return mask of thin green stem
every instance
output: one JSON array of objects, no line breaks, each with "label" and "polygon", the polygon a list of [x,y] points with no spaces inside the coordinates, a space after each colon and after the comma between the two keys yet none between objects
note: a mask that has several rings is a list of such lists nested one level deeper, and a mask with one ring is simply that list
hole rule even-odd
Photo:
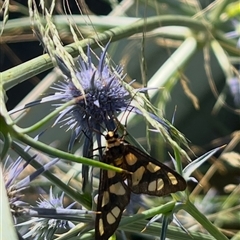
[{"label": "thin green stem", "polygon": [[1,210],[0,219],[0,224],[1,228],[0,235],[0,239],[10,239],[15,240],[19,239],[17,236],[13,221],[13,218],[11,214],[8,197],[7,194],[5,187],[4,177],[2,174],[2,165],[0,162],[0,189],[1,203],[0,212]]},{"label": "thin green stem", "polygon": [[83,95],[77,98],[73,99],[70,101],[64,104],[60,107],[59,107],[42,119],[41,120],[30,127],[26,128],[21,128],[20,132],[23,133],[28,133],[36,130],[45,124],[46,124],[46,122],[50,120],[58,114],[67,107],[72,105],[74,104],[81,99],[82,99],[86,96]]},{"label": "thin green stem", "polygon": [[185,210],[197,221],[214,237],[218,240],[228,240],[228,238],[222,233],[207,219],[205,215],[200,212],[199,211],[190,201],[187,201],[185,205],[183,205],[184,210]]},{"label": "thin green stem", "polygon": [[145,211],[139,214],[136,214],[130,218],[123,218],[121,221],[119,226],[123,229],[124,227],[125,226],[131,223],[139,221],[145,219],[150,218],[158,214],[162,214],[171,212],[174,208],[176,203],[175,201],[172,201],[158,207],[155,207],[151,209]]},{"label": "thin green stem", "polygon": [[107,170],[111,170],[120,173],[126,172],[126,171],[120,168],[115,167],[95,160],[83,157],[79,157],[74,155],[57,149],[49,146],[48,145],[38,141],[36,141],[32,138],[25,134],[22,134],[20,128],[16,126],[13,126],[12,130],[12,134],[15,138],[32,147],[38,150],[48,154],[51,156],[57,157],[61,159],[64,159],[69,160],[73,162],[80,163],[88,165],[95,167],[98,167]]}]

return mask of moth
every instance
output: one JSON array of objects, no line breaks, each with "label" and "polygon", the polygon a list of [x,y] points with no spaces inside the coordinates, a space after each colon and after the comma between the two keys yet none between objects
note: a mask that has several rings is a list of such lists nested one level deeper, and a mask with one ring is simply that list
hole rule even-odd
[{"label": "moth", "polygon": [[138,194],[146,194],[156,196],[162,196],[179,191],[182,191],[186,189],[186,182],[183,177],[168,167],[130,144],[124,140],[124,137],[118,137],[117,131],[109,131],[105,137],[106,139],[106,148],[104,152],[102,162],[124,169],[127,172],[119,173],[113,171],[105,170],[100,170],[100,180],[98,193],[97,212],[101,213],[96,215],[95,228],[95,240],[108,240],[108,238],[112,236],[118,227],[123,212],[130,200],[131,192]]}]

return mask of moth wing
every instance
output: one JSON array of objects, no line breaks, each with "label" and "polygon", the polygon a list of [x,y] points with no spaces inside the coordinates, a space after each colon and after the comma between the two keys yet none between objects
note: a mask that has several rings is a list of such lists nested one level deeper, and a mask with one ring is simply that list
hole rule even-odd
[{"label": "moth wing", "polygon": [[130,190],[134,193],[138,194],[142,193],[157,196],[161,196],[165,195],[179,191],[182,191],[186,189],[186,182],[182,176],[170,168],[131,145],[126,145],[126,153],[124,156],[125,164],[128,171],[133,173],[127,177],[128,181],[128,186]]},{"label": "moth wing", "polygon": [[97,210],[101,213],[96,215],[95,228],[95,240],[108,240],[108,238],[112,236],[118,227],[119,223],[121,219],[122,213],[128,204],[130,200],[130,195],[131,193],[128,187],[123,180],[122,175],[113,171],[101,170],[100,175],[100,179],[98,195]]}]

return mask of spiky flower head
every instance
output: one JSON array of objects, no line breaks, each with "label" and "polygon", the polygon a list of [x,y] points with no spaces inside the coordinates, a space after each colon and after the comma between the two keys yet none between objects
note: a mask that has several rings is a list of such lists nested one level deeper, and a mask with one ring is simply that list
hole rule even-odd
[{"label": "spiky flower head", "polygon": [[[21,211],[21,208],[26,206],[29,204],[26,202],[21,200],[24,195],[21,192],[27,188],[28,188],[31,182],[41,174],[45,171],[49,169],[52,165],[56,164],[56,162],[60,159],[54,159],[37,170],[31,174],[20,180],[18,178],[19,176],[26,168],[36,156],[35,156],[26,161],[22,161],[24,160],[20,157],[19,157],[14,161],[13,162],[10,157],[7,158],[5,165],[10,164],[7,168],[4,169],[3,176],[4,174],[5,188],[6,188],[9,201],[10,207],[12,210],[13,215],[18,215],[17,210]],[[31,148],[27,147],[24,151],[28,151]],[[12,163],[8,164],[10,163],[8,162],[12,161]],[[38,135],[37,137],[34,139],[37,139]]]},{"label": "spiky flower head", "polygon": [[[100,157],[102,148],[101,141],[101,132],[104,130],[110,131],[116,128],[115,120],[118,114],[122,112],[131,111],[137,114],[143,114],[142,110],[134,106],[130,105],[131,101],[131,95],[123,83],[124,77],[122,66],[113,67],[109,65],[107,55],[108,43],[102,52],[98,61],[98,68],[92,62],[92,51],[89,45],[86,56],[80,55],[74,63],[67,58],[67,64],[60,56],[55,53],[51,53],[44,45],[43,39],[40,33],[36,32],[36,35],[43,46],[55,59],[65,78],[64,81],[60,81],[54,84],[51,88],[55,90],[54,94],[35,102],[29,103],[25,106],[10,111],[10,114],[14,113],[23,109],[43,102],[58,101],[63,102],[54,104],[54,106],[58,107],[65,103],[75,99],[75,104],[67,107],[61,111],[54,124],[60,123],[73,130],[68,149],[71,150],[75,140],[79,138],[82,133],[85,137],[83,149],[83,156],[90,157],[93,155],[91,150],[89,150],[93,142],[93,137],[96,136]],[[159,122],[169,132],[169,124],[164,120],[151,113],[144,110],[152,119]],[[136,90],[139,92],[143,92],[147,90],[146,88]]]},{"label": "spiky flower head", "polygon": [[21,200],[22,196],[21,191],[25,189],[28,186],[20,184],[17,180],[19,176],[23,171],[27,165],[26,162],[24,165],[21,157],[17,158],[17,160],[13,161],[9,155],[5,162],[6,166],[8,164],[10,165],[4,169],[3,172],[5,187],[6,188],[10,206],[14,215],[16,208],[22,206],[26,205],[28,204]]},{"label": "spiky flower head", "polygon": [[[26,238],[31,237],[31,239],[37,240],[42,239],[52,239],[54,235],[58,230],[63,229],[69,229],[74,227],[75,226],[71,221],[54,218],[54,216],[51,217],[53,218],[33,218],[30,220],[20,225],[23,225],[32,224],[32,226],[30,230],[22,237]],[[43,197],[37,202],[38,207],[41,209],[44,209],[46,217],[49,213],[47,211],[52,209],[57,211],[58,209],[63,210],[65,209],[63,205],[64,193],[59,197],[56,194],[56,196],[52,193],[52,189],[50,187],[49,199],[47,199]],[[66,209],[71,208],[74,203],[69,205]],[[43,210],[41,211],[43,214]]]},{"label": "spiky flower head", "polygon": [[[71,75],[63,61],[58,57],[56,58],[58,65],[66,77],[65,81],[57,83],[51,88],[58,91],[51,98],[52,101],[57,99],[66,102],[71,100],[84,94],[84,98],[80,99],[75,105],[67,107],[64,111],[61,112],[55,123],[59,122],[61,119],[64,123],[64,125],[68,125],[70,129],[74,129],[74,133],[72,136],[69,147],[71,148],[74,141],[83,131],[88,139],[92,139],[94,132],[97,136],[97,140],[99,147],[101,146],[100,137],[97,133],[101,132],[102,127],[112,131],[115,127],[113,116],[120,112],[125,111],[129,104],[129,93],[123,86],[122,82],[124,78],[123,72],[123,68],[118,66],[117,68],[113,69],[110,68],[106,61],[106,53],[108,45],[103,51],[99,60],[98,68],[94,66],[91,60],[91,54],[90,49],[88,46],[87,57],[87,62],[79,55],[74,67],[75,75],[83,89],[84,93],[77,88],[71,79]],[[82,155],[87,155],[87,153]]]}]

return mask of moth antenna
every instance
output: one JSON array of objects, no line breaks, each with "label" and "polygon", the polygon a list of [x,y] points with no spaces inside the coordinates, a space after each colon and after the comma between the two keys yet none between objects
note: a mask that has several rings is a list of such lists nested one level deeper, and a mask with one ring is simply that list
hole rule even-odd
[{"label": "moth antenna", "polygon": [[126,129],[127,129],[127,121],[130,114],[134,108],[135,107],[130,105],[135,96],[136,96],[137,92],[135,92],[131,98],[128,105],[127,105],[125,110],[124,113],[123,112],[120,122],[116,117],[115,120],[117,123],[117,125],[114,131],[115,134],[118,128],[121,124],[121,120],[123,119],[126,112],[128,111],[127,115],[126,116],[125,122],[123,128],[123,134],[121,138],[124,139],[124,137],[128,135],[128,133]]}]

